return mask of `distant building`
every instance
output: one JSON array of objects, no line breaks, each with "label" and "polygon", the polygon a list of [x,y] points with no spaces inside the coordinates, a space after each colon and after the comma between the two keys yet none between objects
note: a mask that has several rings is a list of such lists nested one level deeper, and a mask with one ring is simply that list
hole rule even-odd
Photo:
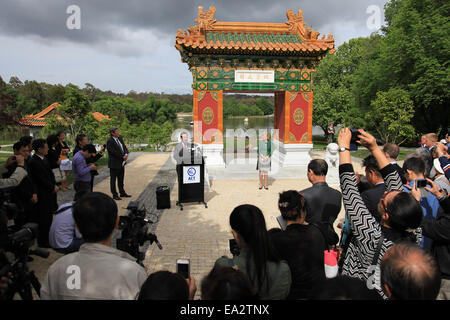
[{"label": "distant building", "polygon": [[[34,137],[37,137],[42,129],[47,124],[45,118],[50,115],[56,114],[59,120],[60,118],[58,114],[57,110],[61,105],[58,103],[54,103],[49,106],[40,112],[34,115],[28,115],[20,119],[18,122],[21,126],[29,128],[29,134]],[[95,119],[100,122],[104,120],[111,120],[111,118],[98,112],[93,112],[92,114]]]}]

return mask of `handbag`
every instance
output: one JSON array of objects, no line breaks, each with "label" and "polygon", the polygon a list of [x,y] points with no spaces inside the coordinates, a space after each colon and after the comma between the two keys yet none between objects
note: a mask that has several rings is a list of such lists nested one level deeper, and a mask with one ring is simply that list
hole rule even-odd
[{"label": "handbag", "polygon": [[68,160],[70,159],[64,159],[66,160],[62,160],[60,164],[60,170],[63,171],[71,171],[72,169],[72,161]]},{"label": "handbag", "polygon": [[323,222],[321,223],[311,223],[314,227],[318,228],[325,240],[326,245],[326,249],[324,251],[324,267],[326,278],[329,279],[338,276],[339,272],[339,268],[338,263],[339,253],[338,249],[332,247],[339,241],[339,237],[334,230],[331,224],[327,222]]}]

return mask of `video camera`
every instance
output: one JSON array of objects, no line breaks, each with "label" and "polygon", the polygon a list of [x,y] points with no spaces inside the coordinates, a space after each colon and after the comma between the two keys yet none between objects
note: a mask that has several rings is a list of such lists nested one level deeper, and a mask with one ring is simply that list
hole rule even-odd
[{"label": "video camera", "polygon": [[[0,277],[9,277],[8,288],[5,293],[0,299],[12,300],[17,292],[23,300],[33,300],[32,287],[35,291],[40,296],[40,283],[33,271],[30,271],[27,266],[28,259],[31,254],[46,258],[50,255],[48,251],[38,248],[32,251],[30,248],[33,244],[38,232],[38,225],[35,223],[27,223],[16,232],[12,232],[10,227],[7,231],[6,236],[2,236],[2,246],[0,249]],[[12,252],[14,255],[14,259],[11,263],[5,252]]]},{"label": "video camera", "polygon": [[116,248],[128,253],[132,256],[136,258],[138,263],[142,265],[142,262],[145,258],[145,252],[140,252],[139,248],[147,241],[149,241],[151,245],[154,241],[160,250],[162,250],[162,245],[158,242],[157,237],[154,233],[149,232],[148,225],[158,222],[158,217],[152,213],[148,213],[145,206],[139,209],[139,201],[130,201],[127,207],[128,211],[126,215],[119,217],[119,229],[122,230],[121,238],[116,240]]},{"label": "video camera", "polygon": [[2,186],[0,189],[0,216],[4,219],[15,219],[19,217],[19,215],[23,214],[23,208],[21,208],[13,198],[16,186]]}]

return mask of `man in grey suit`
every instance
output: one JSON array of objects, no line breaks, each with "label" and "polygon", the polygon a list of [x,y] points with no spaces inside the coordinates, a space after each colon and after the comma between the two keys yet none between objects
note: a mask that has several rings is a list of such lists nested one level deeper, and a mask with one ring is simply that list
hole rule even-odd
[{"label": "man in grey suit", "polygon": [[[129,152],[123,140],[120,136],[119,131],[117,127],[112,127],[110,130],[110,137],[107,142],[108,160],[108,166],[110,169],[110,189],[114,200],[121,200],[121,197],[132,197],[126,193],[124,189],[124,167],[127,160]],[[120,198],[116,190],[116,179],[118,182],[118,187],[120,193]]]},{"label": "man in grey suit", "polygon": [[176,161],[177,165],[180,164],[185,163],[190,164],[191,162],[191,150],[190,152],[191,145],[188,141],[188,136],[187,132],[182,132],[180,136],[181,140],[180,141],[174,148],[173,152],[173,156]]},{"label": "man in grey suit", "polygon": [[326,175],[328,170],[328,166],[325,160],[319,159],[313,159],[308,165],[308,174],[307,172],[308,179],[313,185],[313,186],[299,192],[305,197],[306,203],[306,220],[308,223],[321,222],[328,222],[333,224],[341,209],[342,196],[340,192],[328,186],[326,182]]}]

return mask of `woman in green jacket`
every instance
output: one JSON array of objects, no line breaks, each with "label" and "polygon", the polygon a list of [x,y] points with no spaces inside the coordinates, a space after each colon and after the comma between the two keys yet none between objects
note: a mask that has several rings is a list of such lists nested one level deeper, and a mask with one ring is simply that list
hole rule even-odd
[{"label": "woman in green jacket", "polygon": [[271,168],[271,152],[272,154],[271,145],[271,138],[269,132],[263,132],[263,140],[258,140],[257,159],[257,170],[259,170],[259,189],[262,189],[263,185],[266,190],[268,190],[268,173]]}]

